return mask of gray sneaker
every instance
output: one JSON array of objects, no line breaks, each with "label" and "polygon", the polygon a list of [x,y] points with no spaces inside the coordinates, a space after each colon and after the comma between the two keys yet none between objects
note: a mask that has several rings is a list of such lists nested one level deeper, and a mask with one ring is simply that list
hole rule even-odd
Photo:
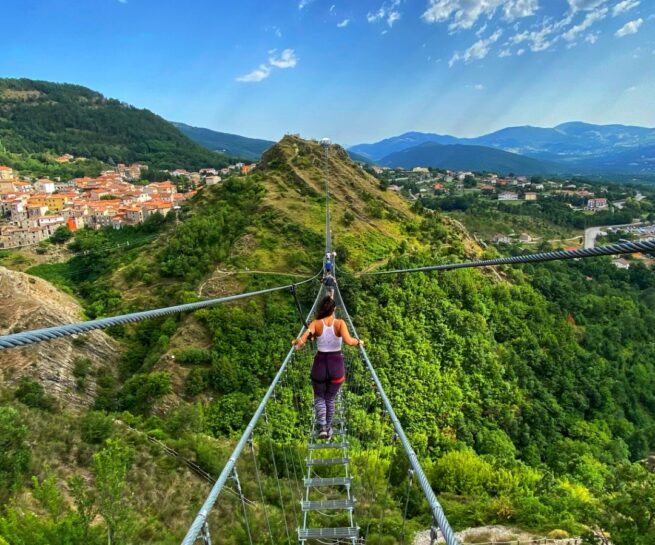
[{"label": "gray sneaker", "polygon": [[319,440],[320,439],[327,439],[328,437],[328,430],[324,425],[318,435]]},{"label": "gray sneaker", "polygon": [[326,436],[326,440],[329,441],[332,439],[333,435],[333,430],[331,426],[327,428]]}]

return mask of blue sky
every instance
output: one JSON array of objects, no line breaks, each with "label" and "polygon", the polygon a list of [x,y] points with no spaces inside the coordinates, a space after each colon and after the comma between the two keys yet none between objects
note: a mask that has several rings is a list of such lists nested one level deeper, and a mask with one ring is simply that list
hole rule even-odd
[{"label": "blue sky", "polygon": [[655,0],[184,0],[4,0],[1,12],[5,30],[0,51],[0,76],[33,78],[81,84],[134,105],[148,108],[168,119],[248,136],[277,139],[287,131],[318,138],[328,136],[344,145],[372,141],[413,129],[471,137],[511,125],[551,126],[569,120],[655,126]]}]

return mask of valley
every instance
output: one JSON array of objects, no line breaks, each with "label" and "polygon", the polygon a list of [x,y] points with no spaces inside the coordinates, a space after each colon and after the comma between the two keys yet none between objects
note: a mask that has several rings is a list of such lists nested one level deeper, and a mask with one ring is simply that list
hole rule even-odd
[{"label": "valley", "polygon": [[[109,163],[104,151],[77,163],[74,142],[56,152],[74,157],[59,164],[38,139],[22,152],[4,152],[12,188],[3,187],[3,199],[15,201],[22,183],[59,184],[49,195],[72,193],[60,210],[44,210],[45,219],[65,212],[90,221],[20,248],[3,248],[0,260],[0,334],[190,302],[287,284],[316,274],[325,256],[326,175],[330,191],[331,231],[339,269],[339,291],[401,423],[454,530],[499,525],[520,529],[524,536],[552,536],[592,544],[600,528],[609,532],[615,545],[629,545],[636,528],[648,530],[649,511],[636,508],[655,491],[655,475],[640,462],[655,448],[655,357],[650,333],[655,325],[655,276],[651,256],[641,255],[407,275],[373,276],[361,273],[522,254],[583,245],[584,229],[603,226],[598,244],[653,237],[644,227],[653,224],[653,193],[649,186],[603,183],[581,178],[421,167],[397,169],[353,160],[345,148],[288,134],[265,149],[254,163],[198,152],[134,163]],[[0,352],[0,544],[102,544],[113,534],[116,543],[179,544],[209,491],[208,482],[189,469],[186,461],[215,477],[220,473],[302,324],[293,297],[286,291]],[[432,524],[419,488],[406,488],[407,463],[360,367],[351,368],[349,449],[359,502],[355,514],[370,543],[401,543]],[[297,390],[308,387],[309,353],[303,352],[281,385],[268,430],[261,425],[254,436],[255,460],[241,459],[239,468],[253,528],[273,527],[273,542],[285,542],[284,527],[297,523],[292,510],[300,484],[293,467],[276,468],[274,456],[300,462],[307,442]],[[229,493],[210,515],[214,544],[248,543],[237,494]],[[118,223],[123,204],[98,197],[110,221],[91,220],[92,191],[170,205],[135,224]],[[298,287],[301,314],[311,308],[318,282]],[[14,142],[33,133],[16,131]]]}]

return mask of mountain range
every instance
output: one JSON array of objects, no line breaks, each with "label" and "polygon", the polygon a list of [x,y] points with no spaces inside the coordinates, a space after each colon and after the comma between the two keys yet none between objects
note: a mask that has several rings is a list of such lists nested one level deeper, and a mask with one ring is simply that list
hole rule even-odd
[{"label": "mountain range", "polygon": [[[568,122],[549,128],[528,126],[510,127],[474,138],[463,138],[433,133],[409,132],[373,143],[353,145],[349,150],[386,166],[398,158],[394,154],[428,143],[439,144],[443,146],[475,146],[470,150],[459,147],[449,151],[433,146],[421,147],[411,154],[402,156],[407,160],[409,156],[417,164],[407,163],[398,166],[445,166],[442,159],[456,153],[463,163],[479,164],[480,146],[534,159],[539,163],[522,162],[515,157],[519,164],[536,169],[533,173],[537,171],[586,174],[617,173],[648,175],[655,175],[655,129],[635,126],[617,125],[596,125],[579,122]],[[484,170],[493,170],[491,164],[505,160],[507,156],[498,156],[486,150],[487,161],[482,164],[490,166]]]},{"label": "mountain range", "polygon": [[260,139],[251,138],[233,134],[215,131],[210,129],[191,126],[183,123],[175,122],[171,122],[177,129],[193,141],[211,150],[231,156],[247,160],[257,160],[261,157],[262,153],[272,146],[276,142]]},{"label": "mountain range", "polygon": [[408,169],[418,166],[423,166],[456,170],[488,171],[506,174],[507,173],[539,175],[555,174],[562,171],[561,166],[554,163],[539,160],[513,153],[484,146],[455,144],[445,145],[434,142],[425,142],[416,146],[391,153],[377,162],[383,166],[396,167],[402,167]]}]

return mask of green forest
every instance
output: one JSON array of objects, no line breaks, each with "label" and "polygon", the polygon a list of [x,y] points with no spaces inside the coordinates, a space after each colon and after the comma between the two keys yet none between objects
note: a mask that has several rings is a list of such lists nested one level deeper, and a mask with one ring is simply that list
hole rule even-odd
[{"label": "green forest", "polygon": [[[50,153],[59,155],[67,153],[80,157],[107,162],[111,160],[117,163],[144,163],[153,168],[165,169],[184,168],[194,170],[206,167],[222,167],[228,164],[230,158],[209,150],[193,142],[167,121],[145,109],[139,109],[81,86],[23,79],[0,79],[0,149],[10,153],[24,155]],[[30,169],[14,158],[10,163],[18,168]]]},{"label": "green forest", "polygon": [[[586,544],[596,544],[593,530],[606,529],[615,545],[651,545],[655,540],[655,475],[639,462],[655,450],[655,346],[650,335],[655,327],[655,273],[641,264],[620,271],[606,258],[480,270],[378,277],[359,275],[348,247],[339,241],[349,229],[334,221],[341,293],[394,407],[454,528],[500,523],[551,536],[583,536]],[[110,330],[124,348],[118,370],[98,372],[94,407],[79,414],[71,413],[32,379],[2,393],[0,421],[0,544],[179,543],[209,489],[148,438],[159,440],[215,476],[219,472],[301,325],[291,294],[279,293]],[[28,272],[51,280],[80,299],[89,318],[199,299],[198,287],[216,267],[243,266],[243,240],[271,252],[281,248],[294,257],[289,264],[311,276],[322,255],[322,225],[313,226],[283,215],[271,202],[271,174],[290,176],[287,169],[236,178],[198,194],[181,212],[179,224],[157,217],[133,232],[81,231],[66,243],[74,256],[63,265],[39,265]],[[348,395],[352,466],[359,483],[356,519],[373,544],[407,543],[412,532],[430,528],[429,512],[416,483],[407,488],[407,465],[358,358],[350,352]],[[267,521],[273,526],[274,542],[285,542],[285,522],[295,532],[298,478],[303,456],[311,398],[307,377],[311,353],[305,350],[295,356],[266,417],[255,430],[253,448],[238,463],[250,524],[264,544]],[[395,248],[383,267],[398,268],[470,259],[470,240],[437,212],[425,211],[399,219]],[[214,544],[249,543],[239,495],[227,493],[210,519]],[[259,289],[289,282],[284,276],[250,274],[233,281],[233,292]],[[310,308],[318,285],[314,282],[298,289],[303,312]],[[81,385],[91,378],[83,361],[75,365]],[[307,207],[318,205],[313,197],[293,196]],[[120,237],[129,237],[136,245],[125,252]],[[490,247],[483,257],[499,255]],[[139,296],[126,298],[127,287]]]}]

